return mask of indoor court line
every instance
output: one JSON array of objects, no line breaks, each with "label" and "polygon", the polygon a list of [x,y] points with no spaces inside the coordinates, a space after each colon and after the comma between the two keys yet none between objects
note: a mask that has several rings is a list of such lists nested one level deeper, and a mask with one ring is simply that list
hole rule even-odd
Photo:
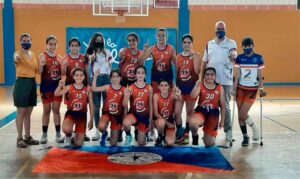
[{"label": "indoor court line", "polygon": [[[279,122],[278,122],[275,120],[267,116],[262,116],[267,119],[268,119],[273,122],[279,125],[292,131],[296,133],[297,133],[299,132],[295,130]],[[280,116],[282,116],[281,114]]]}]

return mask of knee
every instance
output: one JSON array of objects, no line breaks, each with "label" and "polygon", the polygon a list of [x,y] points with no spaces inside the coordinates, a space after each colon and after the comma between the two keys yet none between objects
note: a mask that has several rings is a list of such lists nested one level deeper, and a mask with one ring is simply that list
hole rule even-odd
[{"label": "knee", "polygon": [[242,123],[243,122],[246,120],[247,120],[248,116],[247,114],[240,114],[239,119]]},{"label": "knee", "polygon": [[157,119],[156,123],[156,127],[157,129],[161,129],[165,127],[165,121],[162,119]]},{"label": "knee", "polygon": [[126,117],[123,121],[123,127],[126,128],[127,128],[131,127],[131,123],[129,119],[127,118]]},{"label": "knee", "polygon": [[73,131],[73,128],[68,126],[63,125],[62,127],[62,131],[67,135],[71,135]]},{"label": "knee", "polygon": [[52,108],[53,115],[54,114],[59,115],[60,114],[59,109],[60,108]]},{"label": "knee", "polygon": [[98,126],[99,131],[101,132],[105,132],[106,131],[106,127],[105,124],[100,123]]},{"label": "knee", "polygon": [[203,141],[206,148],[207,147],[211,147],[215,146],[215,140],[209,139],[205,139],[205,137]]},{"label": "knee", "polygon": [[43,112],[44,115],[50,115],[51,109],[44,109]]}]

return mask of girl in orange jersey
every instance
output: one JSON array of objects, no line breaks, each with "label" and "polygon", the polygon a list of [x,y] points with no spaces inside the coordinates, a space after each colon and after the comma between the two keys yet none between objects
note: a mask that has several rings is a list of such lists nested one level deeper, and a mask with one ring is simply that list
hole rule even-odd
[{"label": "girl in orange jersey", "polygon": [[134,73],[135,69],[138,65],[142,65],[138,59],[140,56],[142,52],[138,49],[138,45],[139,41],[138,35],[134,33],[130,33],[127,37],[129,48],[124,48],[120,50],[120,60],[121,58],[120,64],[119,66],[121,71],[122,77],[122,85],[125,86],[133,84],[136,80],[135,74]]},{"label": "girl in orange jersey", "polygon": [[130,100],[130,108],[129,112],[123,121],[123,126],[126,133],[126,137],[125,146],[131,146],[132,138],[130,130],[132,125],[136,125],[138,129],[138,135],[137,140],[139,145],[141,146],[146,144],[145,139],[147,133],[149,129],[150,122],[153,116],[152,101],[153,94],[151,86],[146,84],[145,80],[146,76],[146,70],[144,66],[138,66],[135,71],[135,73],[137,80],[135,83],[125,89],[125,96],[123,102],[123,106],[127,106]]},{"label": "girl in orange jersey", "polygon": [[[78,38],[74,37],[69,40],[68,44],[70,51],[70,53],[63,58],[62,63],[62,69],[61,74],[62,72],[63,79],[65,79],[66,85],[72,84],[75,82],[73,78],[73,73],[74,69],[79,68],[80,68],[84,71],[84,75],[85,77],[83,83],[86,87],[88,84],[89,75],[88,77],[89,67],[88,62],[84,56],[85,55],[80,54],[81,44]],[[67,104],[68,104],[68,95],[66,94],[64,98],[64,103]],[[90,139],[86,134],[85,139],[85,141],[90,141]]]},{"label": "girl in orange jersey", "polygon": [[[73,78],[75,83],[65,86],[65,81],[61,80],[58,87],[56,89],[54,95],[59,96],[66,94],[68,95],[67,111],[63,122],[62,129],[66,136],[66,146],[71,146],[71,137],[74,124],[75,126],[75,131],[76,135],[73,141],[76,146],[82,146],[84,141],[86,129],[87,117],[87,105],[89,105],[90,117],[92,119],[94,114],[93,101],[92,94],[90,90],[85,86],[84,86],[83,82],[85,78],[84,71],[82,68],[77,68],[72,71]],[[90,131],[93,127],[93,121],[94,120],[90,120],[88,124],[88,128]]]},{"label": "girl in orange jersey", "polygon": [[[175,110],[177,129],[177,142],[184,144],[189,144],[189,122],[193,112],[197,98],[192,98],[190,94],[198,78],[200,71],[200,61],[201,57],[199,53],[195,52],[193,49],[193,38],[191,34],[187,34],[182,37],[182,44],[183,52],[177,55],[176,69],[177,73],[176,84],[181,91],[182,95],[182,100],[177,100],[175,106]],[[186,127],[183,136],[182,119],[182,113],[184,102],[186,107]]]},{"label": "girl in orange jersey", "polygon": [[162,143],[164,139],[165,141],[167,146],[171,146],[174,144],[175,140],[175,117],[174,113],[175,101],[180,100],[181,98],[181,92],[179,88],[177,87],[173,88],[173,89],[172,93],[170,90],[170,86],[168,82],[168,80],[162,79],[159,81],[159,85],[160,93],[155,93],[153,96],[153,108],[155,120],[155,126],[158,132],[158,137],[155,144],[157,146],[162,146]]},{"label": "girl in orange jersey", "polygon": [[[206,147],[215,146],[215,141],[217,134],[218,128],[222,128],[224,126],[225,112],[225,102],[224,91],[221,85],[217,84],[215,81],[216,76],[216,72],[214,68],[210,67],[204,70],[204,80],[203,84],[199,79],[197,82],[191,93],[191,97],[195,98],[199,96],[198,105],[195,109],[195,111],[191,117],[190,126],[191,131],[193,136],[193,140],[192,145],[198,145],[198,138],[199,140],[198,131],[198,127],[203,126],[204,135],[203,140]],[[219,108],[221,108],[221,119],[219,122],[219,112],[220,114]]]},{"label": "girl in orange jersey", "polygon": [[127,106],[124,107],[122,104],[124,97],[124,95],[125,87],[122,87],[120,83],[122,78],[119,70],[112,70],[110,74],[110,76],[112,84],[110,85],[106,85],[99,87],[96,86],[96,80],[99,73],[93,74],[96,76],[93,80],[92,87],[92,91],[97,92],[101,92],[105,91],[107,95],[105,103],[102,109],[102,114],[99,125],[98,126],[99,129],[102,133],[102,138],[100,142],[100,146],[105,146],[106,136],[107,138],[107,132],[106,130],[108,126],[109,122],[111,122],[111,133],[110,142],[111,146],[115,146],[117,144],[120,132],[121,132],[123,119],[126,115],[127,111]]},{"label": "girl in orange jersey", "polygon": [[143,52],[139,59],[140,59],[143,64],[145,60],[151,56],[152,56],[153,60],[152,72],[151,77],[151,82],[153,89],[153,93],[159,92],[158,85],[158,81],[162,78],[166,78],[172,86],[173,82],[173,79],[172,62],[175,66],[176,62],[176,52],[173,46],[169,44],[167,44],[167,31],[165,28],[161,28],[157,30],[156,36],[157,40],[157,44],[151,47],[149,47],[149,43],[145,44]]},{"label": "girl in orange jersey", "polygon": [[58,97],[54,96],[54,92],[58,85],[61,78],[61,57],[56,54],[57,41],[56,37],[51,35],[46,40],[46,51],[40,55],[39,62],[39,72],[41,75],[41,79],[40,92],[43,105],[42,125],[42,129],[43,133],[41,138],[40,143],[43,144],[47,143],[47,134],[51,109],[53,113],[53,117],[56,131],[56,143],[63,143],[64,141],[60,134],[61,124],[60,112],[59,112],[62,99],[61,95]]}]

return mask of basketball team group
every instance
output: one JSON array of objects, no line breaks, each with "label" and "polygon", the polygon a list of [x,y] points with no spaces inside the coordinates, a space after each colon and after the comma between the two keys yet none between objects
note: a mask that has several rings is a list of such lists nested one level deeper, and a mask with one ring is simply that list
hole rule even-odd
[{"label": "basketball team group", "polygon": [[[164,27],[156,30],[156,44],[152,46],[147,41],[143,50],[137,49],[140,41],[138,34],[131,32],[127,36],[128,47],[120,49],[118,56],[120,68],[112,69],[112,55],[105,45],[105,37],[100,33],[94,33],[90,40],[85,54],[80,54],[81,42],[76,36],[68,41],[69,53],[63,57],[56,53],[58,40],[55,36],[51,35],[45,39],[45,51],[37,57],[30,49],[32,44],[32,37],[27,33],[21,34],[20,39],[21,50],[14,52],[14,59],[16,70],[16,80],[13,93],[14,104],[17,109],[16,127],[18,132],[17,147],[24,148],[30,145],[46,144],[48,140],[48,129],[49,121],[52,115],[55,127],[57,143],[63,143],[67,146],[82,146],[85,141],[99,141],[99,146],[117,146],[119,141],[125,146],[133,146],[136,142],[138,146],[143,146],[150,142],[154,142],[156,146],[170,146],[191,144],[199,147],[199,128],[204,129],[202,138],[205,147],[215,146],[218,129],[224,128],[226,142],[232,140],[232,123],[230,105],[231,97],[236,102],[238,113],[238,119],[243,138],[241,146],[248,146],[251,141],[247,131],[247,125],[251,132],[251,138],[254,143],[260,139],[259,127],[248,114],[255,101],[257,93],[262,97],[266,95],[263,86],[263,74],[264,62],[263,57],[254,51],[254,40],[249,37],[243,38],[241,46],[243,53],[238,55],[236,42],[226,36],[226,25],[222,20],[215,24],[215,38],[207,42],[203,55],[193,49],[193,36],[188,34],[181,36],[182,52],[178,55],[173,46],[167,43],[168,33]],[[41,76],[40,93],[43,109],[41,117],[42,123],[42,135],[40,140],[33,139],[30,132],[32,108],[37,105],[37,88],[36,79],[37,73]],[[153,63],[151,71],[151,84],[146,84],[146,73],[145,63],[147,59],[152,59]],[[62,102],[68,107],[62,121],[60,112]],[[95,133],[91,138],[86,134],[86,130],[92,130],[95,125]],[[186,115],[181,116],[185,106]],[[175,66],[175,76],[173,72]]]}]

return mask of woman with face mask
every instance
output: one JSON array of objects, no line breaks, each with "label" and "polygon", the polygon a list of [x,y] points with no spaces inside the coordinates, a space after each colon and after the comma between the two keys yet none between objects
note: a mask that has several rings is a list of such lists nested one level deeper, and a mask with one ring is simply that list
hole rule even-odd
[{"label": "woman with face mask", "polygon": [[[110,75],[111,69],[112,57],[109,50],[105,48],[105,41],[104,36],[100,33],[95,33],[92,37],[89,43],[89,45],[87,49],[87,55],[89,59],[90,66],[92,74],[92,79],[97,72],[97,78],[96,83],[96,87],[99,87],[110,84]],[[93,92],[94,109],[95,113],[94,117],[95,121],[96,130],[95,134],[92,138],[93,141],[96,141],[100,139],[99,131],[98,128],[100,116],[101,98],[103,103],[105,102],[106,98],[106,92]],[[102,140],[105,140],[106,136],[106,132],[103,132],[104,135]]]},{"label": "woman with face mask", "polygon": [[243,140],[241,146],[249,146],[249,137],[247,133],[247,125],[251,127],[253,134],[252,138],[254,143],[259,142],[259,131],[258,127],[254,122],[254,121],[248,114],[248,113],[255,101],[258,89],[261,97],[265,96],[266,94],[263,87],[263,75],[264,61],[262,56],[258,54],[253,51],[254,47],[254,41],[248,37],[242,40],[242,46],[245,53],[238,55],[235,65],[235,79],[233,87],[232,94],[236,99],[238,110],[240,128],[243,135]]},{"label": "woman with face mask", "polygon": [[[33,108],[37,103],[37,88],[35,78],[36,74],[38,71],[38,63],[33,52],[29,50],[31,47],[31,43],[32,39],[30,34],[25,33],[21,35],[20,40],[21,46],[21,50],[14,53],[14,60],[16,67],[16,77],[17,77],[14,88],[13,94],[14,104],[17,108],[17,112],[16,125],[18,134],[17,141],[17,147],[21,148],[25,148],[29,145],[38,145],[39,141],[32,138],[30,134],[30,121],[31,115]],[[23,123],[24,125],[25,133],[24,138],[22,137]]]}]

